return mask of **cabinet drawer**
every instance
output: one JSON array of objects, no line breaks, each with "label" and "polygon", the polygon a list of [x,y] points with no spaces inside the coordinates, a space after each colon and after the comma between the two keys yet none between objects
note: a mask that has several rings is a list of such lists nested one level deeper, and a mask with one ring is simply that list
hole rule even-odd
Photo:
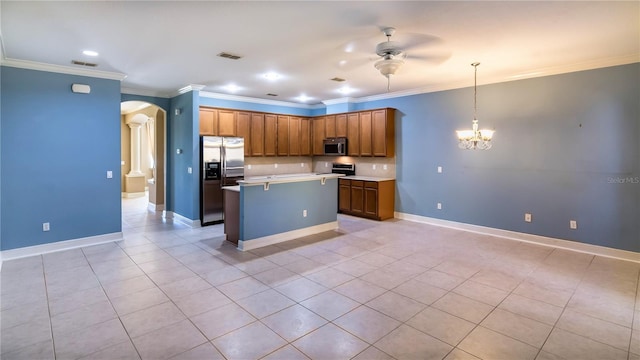
[{"label": "cabinet drawer", "polygon": [[344,179],[340,178],[339,181],[339,185],[343,185],[350,186],[351,184],[351,180],[347,179]]},{"label": "cabinet drawer", "polygon": [[378,182],[372,181],[365,181],[364,186],[366,188],[370,188],[377,189],[378,187]]},{"label": "cabinet drawer", "polygon": [[364,187],[364,181],[360,180],[351,180],[351,186],[354,187]]}]

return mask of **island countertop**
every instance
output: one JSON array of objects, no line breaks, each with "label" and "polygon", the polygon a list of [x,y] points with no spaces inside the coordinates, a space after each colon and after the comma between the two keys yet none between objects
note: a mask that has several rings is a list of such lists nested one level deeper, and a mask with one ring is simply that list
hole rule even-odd
[{"label": "island countertop", "polygon": [[272,183],[270,184],[281,183],[293,182],[312,181],[317,180],[338,178],[345,176],[342,174],[326,173],[322,174],[316,173],[300,173],[298,174],[286,174],[262,176],[249,177],[242,180],[236,181],[241,186],[262,185],[266,183]]}]

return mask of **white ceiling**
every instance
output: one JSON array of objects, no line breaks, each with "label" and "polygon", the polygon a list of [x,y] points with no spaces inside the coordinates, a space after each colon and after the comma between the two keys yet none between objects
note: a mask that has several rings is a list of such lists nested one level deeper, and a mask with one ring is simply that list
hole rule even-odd
[{"label": "white ceiling", "polygon": [[[125,92],[169,96],[188,84],[205,85],[203,91],[231,95],[223,86],[233,83],[241,88],[234,95],[291,102],[302,93],[312,98],[307,104],[346,97],[336,90],[346,84],[355,90],[347,96],[356,98],[405,94],[473,85],[473,62],[479,61],[478,84],[532,77],[640,61],[640,2],[518,1],[412,1],[282,1],[105,1],[4,1],[0,2],[3,64],[11,66],[40,63],[62,66],[83,71],[87,68],[71,64],[71,59],[98,63],[97,71],[125,74],[122,86]],[[380,29],[390,25],[397,29],[394,40],[405,42],[421,38],[417,33],[439,38],[408,51],[408,61],[391,80],[391,94],[387,94],[387,80],[374,68],[376,43],[386,40]],[[279,80],[269,81],[261,76],[271,70],[283,75]],[[217,57],[223,51],[244,56],[235,61]],[[100,55],[93,59],[82,54],[85,49],[96,50]],[[343,84],[329,80],[335,77],[347,79]],[[344,52],[349,45],[355,46],[355,53]]]}]

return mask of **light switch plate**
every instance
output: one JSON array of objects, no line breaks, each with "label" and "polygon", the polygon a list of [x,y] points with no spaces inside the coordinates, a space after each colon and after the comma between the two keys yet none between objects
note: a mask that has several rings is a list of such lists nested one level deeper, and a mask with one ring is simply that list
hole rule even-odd
[{"label": "light switch plate", "polygon": [[110,179],[113,178],[113,174],[112,171],[107,171],[106,176],[109,180]]}]

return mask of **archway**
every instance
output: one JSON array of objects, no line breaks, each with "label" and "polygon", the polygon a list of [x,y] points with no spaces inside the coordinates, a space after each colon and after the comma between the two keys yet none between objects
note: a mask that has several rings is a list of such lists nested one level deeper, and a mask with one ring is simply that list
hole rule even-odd
[{"label": "archway", "polygon": [[122,196],[126,198],[148,196],[147,209],[151,211],[158,212],[165,210],[166,188],[166,111],[154,104],[141,101],[123,101],[121,105],[121,172]]}]

